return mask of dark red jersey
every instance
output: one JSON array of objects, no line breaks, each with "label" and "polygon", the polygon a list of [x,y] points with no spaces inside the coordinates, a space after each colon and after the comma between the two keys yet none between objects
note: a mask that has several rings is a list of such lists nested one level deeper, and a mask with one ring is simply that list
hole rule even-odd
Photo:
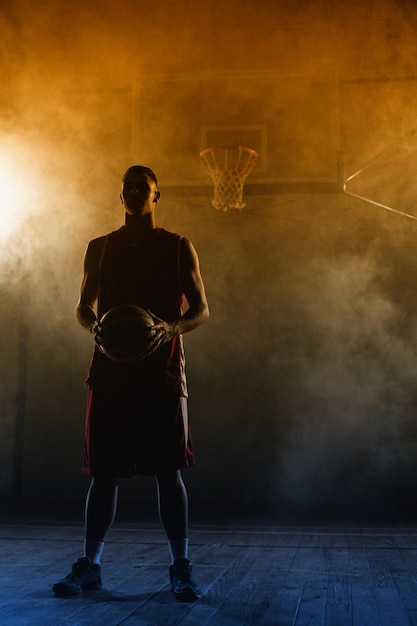
[{"label": "dark red jersey", "polygon": [[[180,236],[160,228],[155,229],[135,246],[130,241],[124,227],[107,235],[100,265],[100,288],[98,302],[98,318],[114,306],[122,304],[135,304],[147,309],[165,321],[172,321],[181,317],[183,310],[183,294],[181,286],[179,255]],[[92,381],[105,378],[111,381],[113,377],[122,376],[133,380],[135,385],[153,391],[171,391],[182,396],[187,396],[184,354],[182,336],[178,335],[145,360],[125,364],[112,361],[96,349],[92,361],[89,377]]]}]

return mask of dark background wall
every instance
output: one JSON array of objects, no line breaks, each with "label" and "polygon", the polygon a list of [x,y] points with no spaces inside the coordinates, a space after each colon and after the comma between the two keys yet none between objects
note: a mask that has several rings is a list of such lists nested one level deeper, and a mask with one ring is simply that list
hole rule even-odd
[{"label": "dark background wall", "polygon": [[[159,174],[162,196],[157,212],[158,224],[189,236],[198,250],[211,307],[210,323],[185,337],[197,466],[186,474],[193,499],[202,503],[340,508],[414,511],[417,457],[415,288],[417,215],[416,165],[417,9],[412,0],[332,3],[306,0],[293,6],[275,1],[206,2],[181,0],[161,2],[49,2],[39,8],[24,0],[0,4],[0,54],[1,58],[0,131],[0,353],[0,496],[32,498],[79,498],[87,484],[80,474],[85,396],[83,381],[92,350],[91,338],[76,325],[73,312],[78,295],[83,253],[88,240],[119,226],[124,219],[118,201],[120,175],[133,161],[148,164]],[[197,155],[209,133],[259,141],[260,160],[247,182],[244,211],[223,213],[211,208],[211,182]],[[147,499],[154,495],[151,480],[126,484],[123,497]],[[348,182],[345,194],[341,180],[364,170]]]}]

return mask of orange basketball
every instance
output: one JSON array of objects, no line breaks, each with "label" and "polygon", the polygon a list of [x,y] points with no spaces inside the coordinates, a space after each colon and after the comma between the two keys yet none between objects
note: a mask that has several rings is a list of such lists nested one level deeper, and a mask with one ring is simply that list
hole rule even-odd
[{"label": "orange basketball", "polygon": [[154,324],[153,318],[146,310],[139,306],[128,304],[113,307],[103,315],[100,321],[100,348],[102,352],[112,360],[122,362],[128,362],[144,358],[146,351],[149,346],[151,337],[150,330]]}]

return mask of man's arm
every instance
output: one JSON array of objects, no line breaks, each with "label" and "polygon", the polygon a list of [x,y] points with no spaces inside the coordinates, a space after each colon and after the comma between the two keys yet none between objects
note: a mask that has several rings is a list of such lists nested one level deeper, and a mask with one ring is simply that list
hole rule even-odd
[{"label": "man's arm", "polygon": [[84,258],[84,268],[83,277],[80,290],[80,298],[75,310],[76,318],[80,325],[90,331],[97,319],[96,314],[96,307],[99,289],[100,271],[99,267],[105,241],[105,236],[92,240],[88,245]]},{"label": "man's arm", "polygon": [[205,322],[209,316],[209,309],[203,281],[200,270],[199,260],[194,247],[188,239],[182,237],[180,248],[180,259],[181,281],[183,290],[189,307],[183,316],[171,322],[164,321],[152,314],[155,320],[155,324],[152,330],[153,341],[148,354],[152,354],[155,350],[165,343],[169,341],[176,335],[187,333]]},{"label": "man's arm", "polygon": [[182,287],[189,307],[183,316],[176,321],[175,334],[182,334],[192,330],[206,321],[209,316],[209,309],[203,281],[201,274],[198,256],[194,247],[188,239],[182,237],[180,252],[180,266]]}]

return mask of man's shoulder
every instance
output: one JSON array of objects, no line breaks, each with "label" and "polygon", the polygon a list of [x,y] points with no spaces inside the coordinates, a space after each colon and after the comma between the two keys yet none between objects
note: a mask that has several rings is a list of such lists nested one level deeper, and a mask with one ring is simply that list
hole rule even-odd
[{"label": "man's shoulder", "polygon": [[156,230],[158,235],[162,238],[173,241],[180,242],[182,248],[188,249],[192,244],[190,240],[185,236],[176,232],[167,230],[163,228],[157,228]]},{"label": "man's shoulder", "polygon": [[94,248],[101,247],[106,243],[109,238],[120,237],[121,234],[122,236],[122,228],[110,232],[103,235],[101,235],[91,240],[88,245]]},{"label": "man's shoulder", "polygon": [[157,227],[155,230],[157,236],[161,237],[170,238],[174,238],[176,239],[182,237],[179,233],[171,231],[161,227]]}]

